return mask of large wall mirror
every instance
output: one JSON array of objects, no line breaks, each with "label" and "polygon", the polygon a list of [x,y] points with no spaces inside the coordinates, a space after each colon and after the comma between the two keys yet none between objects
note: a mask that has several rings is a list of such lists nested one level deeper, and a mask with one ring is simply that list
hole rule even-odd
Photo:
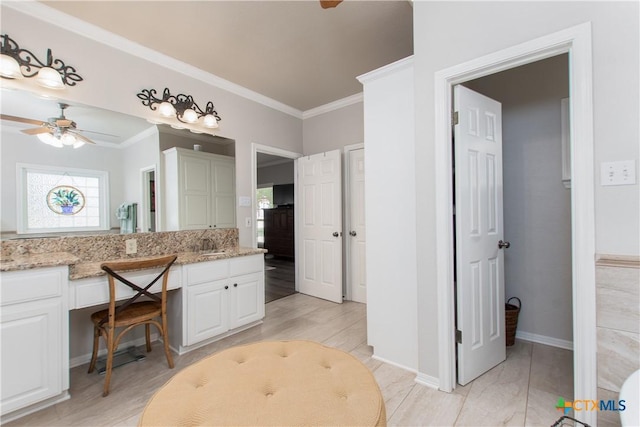
[{"label": "large wall mirror", "polygon": [[[39,97],[23,91],[3,89],[0,99],[2,115],[45,122],[64,116],[75,123],[78,133],[94,142],[74,149],[72,145],[59,148],[42,143],[35,130],[26,135],[22,130],[39,128],[38,124],[15,120],[1,120],[0,168],[1,188],[0,231],[2,238],[29,237],[50,233],[40,231],[17,234],[20,222],[25,222],[27,213],[23,212],[20,218],[16,204],[22,203],[26,197],[23,188],[19,188],[18,165],[30,165],[47,166],[57,170],[61,169],[104,171],[108,173],[108,219],[101,232],[120,232],[121,225],[128,226],[121,219],[127,215],[119,208],[136,203],[137,208],[135,232],[162,231],[166,229],[163,220],[165,216],[162,194],[163,151],[175,147],[186,150],[198,149],[204,156],[211,154],[235,157],[235,144],[233,140],[217,136],[190,133],[187,129],[177,130],[165,125],[154,125],[140,118],[77,103]],[[63,112],[59,103],[68,104]],[[65,183],[71,177],[60,178]],[[52,233],[58,234],[59,230],[52,229]]]}]

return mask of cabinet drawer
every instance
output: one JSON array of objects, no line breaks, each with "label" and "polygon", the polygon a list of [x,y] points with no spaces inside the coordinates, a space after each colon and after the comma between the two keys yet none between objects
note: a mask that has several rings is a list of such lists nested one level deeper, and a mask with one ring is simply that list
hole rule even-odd
[{"label": "cabinet drawer", "polygon": [[1,304],[4,305],[59,296],[63,295],[63,288],[67,283],[68,267],[61,267],[42,269],[35,269],[26,271],[4,272],[1,275]]},{"label": "cabinet drawer", "polygon": [[234,276],[253,273],[259,272],[263,272],[264,268],[264,257],[261,253],[257,255],[253,255],[234,258],[229,260],[230,266],[230,271],[229,275]]},{"label": "cabinet drawer", "polygon": [[[102,276],[94,278],[84,279],[71,282],[72,290],[71,295],[70,308],[74,309],[93,306],[109,302],[109,288],[107,276]],[[134,283],[139,285],[143,288],[162,271],[159,269],[148,271],[139,271],[123,275]],[[175,289],[181,287],[181,272],[180,268],[172,268],[169,273],[167,289]],[[125,284],[116,281],[116,295],[118,300],[126,299],[132,297],[136,292]],[[160,279],[149,289],[153,293],[160,293],[162,290],[162,279]]]},{"label": "cabinet drawer", "polygon": [[217,261],[212,261],[190,264],[185,267],[185,275],[186,273],[185,281],[188,286],[204,283],[227,278],[229,274],[229,260],[219,260]]}]

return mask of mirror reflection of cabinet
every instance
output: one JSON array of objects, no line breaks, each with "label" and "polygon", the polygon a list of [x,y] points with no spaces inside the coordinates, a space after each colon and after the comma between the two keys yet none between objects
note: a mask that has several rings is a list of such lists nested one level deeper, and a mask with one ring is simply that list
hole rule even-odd
[{"label": "mirror reflection of cabinet", "polygon": [[172,148],[164,151],[165,177],[165,218],[167,231],[212,228],[231,228],[236,227],[235,197],[235,158],[231,157],[177,148]]}]

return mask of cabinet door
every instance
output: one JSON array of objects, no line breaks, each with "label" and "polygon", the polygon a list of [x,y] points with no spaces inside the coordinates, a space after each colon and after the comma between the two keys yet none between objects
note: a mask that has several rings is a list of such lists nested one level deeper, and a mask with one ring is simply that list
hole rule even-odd
[{"label": "cabinet door", "polygon": [[230,290],[224,287],[228,285],[227,281],[218,281],[187,287],[187,319],[188,323],[187,332],[187,345],[191,345],[223,333],[229,329],[228,297]]},{"label": "cabinet door", "polygon": [[213,196],[212,207],[213,217],[212,221],[215,227],[220,228],[232,228],[236,226],[235,195],[235,164],[233,159],[229,160],[216,160],[212,161],[213,186],[212,198]]},{"label": "cabinet door", "polygon": [[63,332],[63,314],[62,298],[52,298],[32,302],[2,306],[0,321],[0,330],[2,338],[1,361],[1,397],[0,412],[5,413],[22,408],[37,402],[60,394],[63,390],[63,376],[69,373],[64,371]]},{"label": "cabinet door", "polygon": [[180,156],[180,169],[182,190],[180,197],[180,206],[172,207],[175,209],[180,209],[181,229],[199,229],[208,228],[213,225],[211,219],[211,205],[212,201],[211,192],[211,167],[210,160],[186,156]]},{"label": "cabinet door", "polygon": [[229,314],[230,330],[246,324],[262,319],[264,315],[265,302],[264,301],[264,273],[254,273],[230,278],[231,284],[230,303],[229,308],[230,312]]}]

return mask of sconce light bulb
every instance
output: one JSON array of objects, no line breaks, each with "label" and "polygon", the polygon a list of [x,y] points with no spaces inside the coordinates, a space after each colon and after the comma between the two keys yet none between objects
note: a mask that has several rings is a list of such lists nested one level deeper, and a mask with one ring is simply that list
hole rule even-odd
[{"label": "sconce light bulb", "polygon": [[166,117],[170,117],[176,114],[176,113],[175,109],[171,103],[165,101],[161,103],[158,109],[160,115]]},{"label": "sconce light bulb", "polygon": [[218,127],[217,120],[212,114],[209,114],[204,117],[203,123],[205,127],[210,128],[216,128]]},{"label": "sconce light bulb", "polygon": [[3,53],[0,57],[0,74],[2,77],[14,79],[22,79],[23,77],[22,72],[21,74],[20,66],[16,59]]},{"label": "sconce light bulb", "polygon": [[197,114],[193,109],[189,108],[183,112],[182,117],[185,122],[189,123],[193,123],[197,122],[198,118]]},{"label": "sconce light bulb", "polygon": [[56,70],[50,67],[42,67],[38,73],[36,78],[36,82],[40,85],[47,88],[54,89],[60,89],[64,88],[64,84],[61,77],[60,73]]}]

